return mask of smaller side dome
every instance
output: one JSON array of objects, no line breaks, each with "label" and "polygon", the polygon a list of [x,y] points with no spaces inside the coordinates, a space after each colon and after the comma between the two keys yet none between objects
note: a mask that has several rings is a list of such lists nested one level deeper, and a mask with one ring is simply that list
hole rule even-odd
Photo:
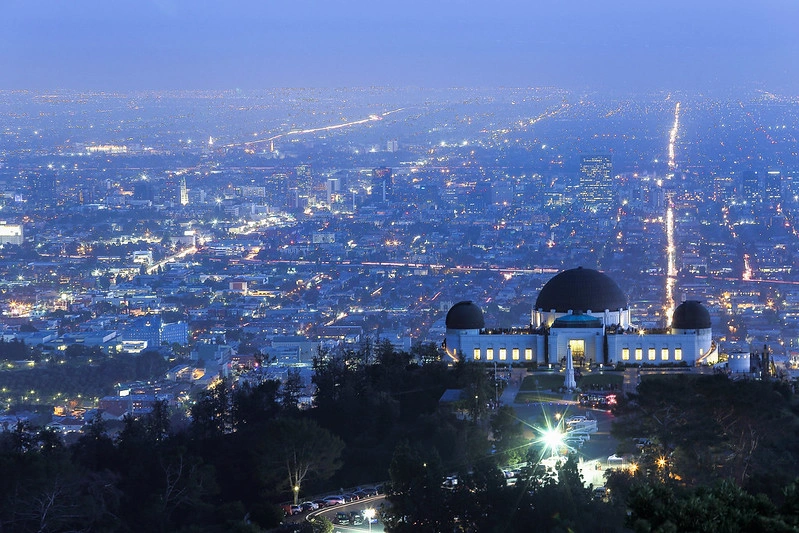
[{"label": "smaller side dome", "polygon": [[471,301],[461,301],[452,306],[448,312],[445,321],[447,329],[459,329],[463,330],[476,329],[483,329],[485,326],[485,322],[481,308]]},{"label": "smaller side dome", "polygon": [[711,320],[709,312],[699,301],[689,300],[680,304],[674,311],[672,318],[672,329],[688,330],[699,329],[707,329],[711,328]]}]

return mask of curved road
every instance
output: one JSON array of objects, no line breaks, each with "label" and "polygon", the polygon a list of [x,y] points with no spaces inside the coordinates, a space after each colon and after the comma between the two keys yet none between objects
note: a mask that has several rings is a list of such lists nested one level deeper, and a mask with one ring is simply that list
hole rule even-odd
[{"label": "curved road", "polygon": [[[365,523],[359,526],[349,525],[342,525],[336,524],[334,519],[337,512],[343,512],[362,511],[368,508],[379,510],[384,503],[385,495],[379,495],[352,502],[323,508],[309,513],[306,517],[307,521],[316,516],[322,516],[330,520],[334,525],[334,532],[342,533],[349,532],[355,532],[362,533],[370,531],[369,525]],[[382,521],[378,520],[376,524],[371,524],[371,531],[374,533],[384,533]]]}]

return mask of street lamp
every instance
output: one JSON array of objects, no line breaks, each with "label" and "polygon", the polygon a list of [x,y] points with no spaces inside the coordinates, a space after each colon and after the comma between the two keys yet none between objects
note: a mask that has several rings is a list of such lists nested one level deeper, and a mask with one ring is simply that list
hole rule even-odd
[{"label": "street lamp", "polygon": [[376,512],[374,508],[368,508],[364,510],[364,516],[366,517],[368,525],[369,531],[370,533],[372,529],[371,524]]},{"label": "street lamp", "polygon": [[295,485],[293,486],[294,498],[294,504],[297,505],[298,501],[298,494],[300,489],[299,485]]},{"label": "street lamp", "polygon": [[551,451],[552,456],[556,455],[557,451],[564,445],[564,436],[558,427],[545,430],[542,435],[540,441]]}]

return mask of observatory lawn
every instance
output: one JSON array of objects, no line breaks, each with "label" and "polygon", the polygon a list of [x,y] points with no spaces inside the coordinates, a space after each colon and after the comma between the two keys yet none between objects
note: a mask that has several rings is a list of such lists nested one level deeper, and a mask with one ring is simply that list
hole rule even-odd
[{"label": "observatory lawn", "polygon": [[[558,391],[564,384],[564,374],[560,372],[542,372],[529,375],[524,378],[515,401],[519,403],[530,401],[549,401],[554,398],[559,399],[564,395]],[[601,373],[597,372],[584,375],[578,381],[578,387],[584,390],[614,387],[620,389],[623,382],[623,374],[619,372],[605,371]]]}]

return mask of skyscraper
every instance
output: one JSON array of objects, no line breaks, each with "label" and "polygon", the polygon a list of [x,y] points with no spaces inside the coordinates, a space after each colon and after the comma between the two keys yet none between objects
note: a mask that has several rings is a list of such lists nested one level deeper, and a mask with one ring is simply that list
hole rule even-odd
[{"label": "skyscraper", "polygon": [[184,206],[189,204],[189,199],[187,186],[185,177],[182,177],[180,182],[179,197],[180,204]]},{"label": "skyscraper", "polygon": [[764,185],[764,201],[767,202],[770,207],[774,207],[779,204],[781,199],[782,179],[782,173],[778,170],[770,170],[766,173]]},{"label": "skyscraper", "polygon": [[384,202],[389,201],[393,196],[393,176],[392,169],[387,167],[374,168],[372,172],[372,194],[377,196],[378,200]]},{"label": "skyscraper", "polygon": [[752,203],[760,203],[763,199],[762,189],[760,182],[760,178],[757,172],[749,170],[741,172],[741,191],[743,200]]},{"label": "skyscraper", "polygon": [[612,166],[611,156],[607,155],[582,156],[580,165],[579,184],[580,188],[578,197],[585,209],[594,212],[609,211],[613,205]]}]

